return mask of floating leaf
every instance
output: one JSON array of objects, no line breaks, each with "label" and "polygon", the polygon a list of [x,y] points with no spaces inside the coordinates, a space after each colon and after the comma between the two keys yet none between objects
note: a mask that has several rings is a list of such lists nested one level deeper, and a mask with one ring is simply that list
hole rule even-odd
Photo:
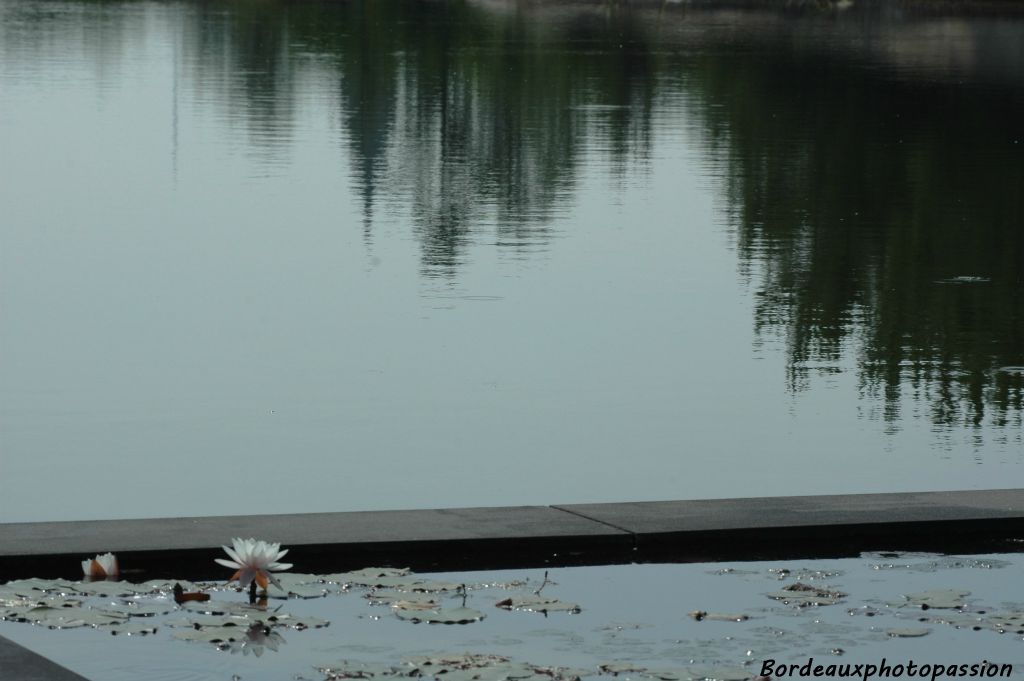
[{"label": "floating leaf", "polygon": [[647,671],[646,667],[639,666],[632,663],[624,662],[614,662],[601,664],[597,667],[601,673],[615,675],[631,673],[642,673]]},{"label": "floating leaf", "polygon": [[365,596],[371,605],[385,605],[410,609],[435,609],[441,605],[441,597],[433,594],[422,592],[409,593],[386,590],[384,591],[373,591]]},{"label": "floating leaf", "polygon": [[180,640],[196,642],[217,643],[223,643],[243,640],[246,635],[247,627],[228,626],[222,627],[218,627],[211,626],[197,629],[190,629],[174,632],[173,638]]},{"label": "floating leaf", "polygon": [[271,618],[271,621],[278,625],[297,630],[302,630],[314,628],[321,628],[329,626],[331,622],[316,617],[308,616],[296,617],[298,616],[288,616],[277,618]]},{"label": "floating leaf", "polygon": [[187,618],[170,620],[164,621],[164,625],[175,628],[196,628],[233,626],[246,627],[258,620],[236,615],[198,615]]},{"label": "floating leaf", "polygon": [[156,633],[159,627],[153,626],[149,626],[141,624],[130,623],[128,624],[113,625],[108,629],[112,635],[137,636],[143,636]]},{"label": "floating leaf", "polygon": [[467,654],[419,656],[405,659],[404,664],[423,673],[431,673],[435,669],[465,669],[475,667],[484,667],[509,662],[510,658],[498,655],[465,653]]},{"label": "floating leaf", "polygon": [[395,614],[401,619],[417,623],[425,622],[432,624],[467,624],[481,620],[485,618],[485,614],[472,608],[462,607],[434,610],[395,610]]},{"label": "floating leaf", "polygon": [[25,609],[11,609],[15,615],[11,618],[17,621],[30,622],[44,627],[65,629],[90,626],[94,627],[128,622],[129,616],[116,613],[103,611],[96,609],[76,606],[68,607],[56,607],[41,606]]},{"label": "floating leaf", "polygon": [[242,617],[252,616],[258,619],[269,612],[265,606],[253,605],[248,603],[231,601],[207,601],[203,602],[192,601],[184,603],[180,607],[184,611],[214,615],[234,615]]},{"label": "floating leaf", "polygon": [[4,593],[27,598],[39,597],[42,593],[72,594],[76,595],[80,593],[77,589],[75,584],[60,580],[47,580],[32,578],[21,580],[15,580],[8,582],[1,587]]},{"label": "floating leaf", "polygon": [[270,598],[285,599],[290,597],[307,598],[319,598],[325,596],[330,590],[325,583],[315,580],[306,580],[301,575],[296,579],[288,579],[289,575],[285,573],[276,575],[282,587],[280,588],[272,584],[268,585],[267,594]]},{"label": "floating leaf", "polygon": [[921,637],[929,634],[932,630],[925,628],[891,628],[886,630],[886,634],[892,637],[905,638]]},{"label": "floating leaf", "polygon": [[317,667],[321,673],[326,674],[328,679],[367,679],[379,677],[407,676],[407,671],[394,666],[376,663],[366,663],[348,660],[342,660],[327,666]]},{"label": "floating leaf", "polygon": [[126,597],[152,593],[159,590],[145,584],[134,584],[129,582],[113,581],[76,582],[74,587],[77,592],[82,594],[110,598]]},{"label": "floating leaf", "polygon": [[743,614],[731,614],[717,613],[702,611],[694,611],[689,613],[689,616],[698,621],[710,620],[715,621],[729,621],[738,622],[748,620],[750,616]]},{"label": "floating leaf", "polygon": [[363,569],[347,572],[322,575],[321,579],[326,582],[342,585],[363,586],[374,586],[377,580],[387,577],[402,577],[409,575],[411,571],[407,568],[363,568]]},{"label": "floating leaf", "polygon": [[382,577],[376,580],[371,586],[375,588],[386,588],[398,591],[415,592],[426,592],[430,593],[456,591],[460,589],[463,585],[450,582],[422,579],[411,577]]},{"label": "floating leaf", "polygon": [[786,586],[781,591],[765,594],[770,598],[782,601],[787,604],[799,607],[831,605],[846,597],[846,593],[813,586],[798,582]]},{"label": "floating leaf", "polygon": [[897,605],[907,605],[918,606],[924,609],[932,608],[947,609],[962,608],[965,604],[965,599],[971,592],[966,590],[950,589],[942,589],[908,594],[904,594],[905,603]]},{"label": "floating leaf", "polygon": [[575,614],[581,612],[580,606],[576,604],[542,596],[523,596],[519,597],[510,597],[495,603],[496,607],[511,610],[521,610],[546,614],[550,612],[569,612]]},{"label": "floating leaf", "polygon": [[152,617],[167,614],[173,611],[174,607],[170,603],[162,604],[130,602],[121,606],[114,608],[105,608],[105,610],[122,613],[131,617]]}]

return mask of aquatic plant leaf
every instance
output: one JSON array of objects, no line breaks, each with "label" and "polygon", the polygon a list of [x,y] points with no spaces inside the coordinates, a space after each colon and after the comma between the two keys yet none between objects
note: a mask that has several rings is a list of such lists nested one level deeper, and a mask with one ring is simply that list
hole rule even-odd
[{"label": "aquatic plant leaf", "polygon": [[55,594],[77,595],[81,593],[76,589],[76,584],[61,580],[48,580],[31,578],[20,580],[13,580],[8,582],[1,587],[5,592],[28,598],[37,597],[42,594]]},{"label": "aquatic plant leaf", "polygon": [[133,602],[116,607],[107,607],[105,610],[121,613],[134,618],[143,617],[153,617],[170,613],[175,610],[173,603],[159,604],[151,604],[153,603],[142,604]]},{"label": "aquatic plant leaf", "polygon": [[970,595],[971,591],[958,589],[941,589],[916,593],[904,594],[905,602],[897,605],[907,605],[918,606],[924,609],[930,608],[953,609],[963,607],[966,601],[966,597]]},{"label": "aquatic plant leaf", "polygon": [[550,612],[568,612],[574,614],[581,612],[581,607],[577,604],[541,596],[529,595],[531,596],[513,596],[497,602],[496,607],[508,610],[519,610],[546,614]]},{"label": "aquatic plant leaf", "polygon": [[343,679],[366,679],[373,678],[403,676],[407,675],[408,671],[396,666],[379,663],[368,663],[349,660],[341,660],[326,666],[317,667],[318,671],[327,675],[328,680]]},{"label": "aquatic plant leaf", "polygon": [[598,669],[600,673],[605,674],[616,675],[630,673],[642,673],[647,671],[645,667],[640,666],[627,662],[612,662],[598,665]]},{"label": "aquatic plant leaf", "polygon": [[110,625],[109,630],[112,635],[137,636],[143,636],[157,633],[158,627],[134,623],[119,625]]},{"label": "aquatic plant leaf", "polygon": [[[541,675],[528,665],[508,662],[492,666],[450,670],[444,670],[443,675],[435,670],[433,674],[433,678],[446,681],[540,681]],[[550,681],[551,677],[543,677],[546,681]]]},{"label": "aquatic plant leaf", "polygon": [[248,603],[232,601],[191,601],[181,604],[180,608],[184,611],[214,615],[233,615],[241,617],[251,616],[258,619],[269,612],[265,606],[253,605]]},{"label": "aquatic plant leaf", "polygon": [[456,583],[410,577],[382,577],[374,581],[373,588],[386,588],[398,591],[415,592],[426,592],[431,593],[457,591],[463,586]]},{"label": "aquatic plant leaf", "polygon": [[39,606],[25,609],[13,609],[17,621],[30,622],[37,625],[50,628],[61,628],[94,627],[115,624],[122,624],[128,621],[129,616],[80,606],[62,607]]},{"label": "aquatic plant leaf", "polygon": [[376,591],[369,592],[365,597],[371,605],[385,605],[397,607],[404,609],[435,609],[441,605],[441,596],[424,592],[401,592],[388,590]]},{"label": "aquatic plant leaf", "polygon": [[342,585],[363,586],[374,586],[377,579],[388,577],[403,577],[412,573],[408,568],[378,568],[370,567],[354,571],[321,575],[321,579],[326,582]]},{"label": "aquatic plant leaf", "polygon": [[135,586],[147,589],[140,593],[158,594],[172,594],[175,586],[179,584],[184,592],[194,592],[204,590],[207,585],[184,580],[150,580]]},{"label": "aquatic plant leaf", "polygon": [[484,619],[487,615],[474,609],[465,607],[458,607],[449,609],[431,610],[403,610],[399,609],[393,610],[398,618],[416,623],[426,622],[432,624],[467,624]]},{"label": "aquatic plant leaf", "polygon": [[8,608],[41,606],[56,607],[70,607],[82,604],[82,600],[69,595],[47,594],[43,592],[34,592],[34,595],[22,596],[15,591],[4,592],[0,586],[0,607]]},{"label": "aquatic plant leaf", "polygon": [[327,584],[322,582],[314,575],[308,575],[316,579],[306,579],[306,575],[296,575],[292,576],[286,573],[276,575],[281,585],[281,589],[272,584],[268,585],[267,592],[268,597],[278,599],[286,599],[290,597],[305,598],[317,598],[324,597],[330,590]]},{"label": "aquatic plant leaf", "polygon": [[111,598],[124,597],[153,593],[154,589],[144,584],[136,584],[120,581],[83,581],[74,584],[76,591],[81,594]]},{"label": "aquatic plant leaf", "polygon": [[891,628],[886,630],[886,634],[891,637],[902,638],[906,638],[921,637],[931,633],[931,630],[926,628]]},{"label": "aquatic plant leaf", "polygon": [[780,591],[765,594],[770,598],[798,607],[833,605],[846,597],[846,593],[796,582],[785,587]]},{"label": "aquatic plant leaf", "polygon": [[172,634],[173,638],[180,640],[195,642],[218,643],[224,643],[244,640],[247,634],[247,627],[229,626],[231,627],[215,627],[211,626],[198,629],[190,629],[177,631]]},{"label": "aquatic plant leaf", "polygon": [[168,627],[179,628],[193,628],[216,627],[235,626],[246,627],[259,620],[242,616],[230,615],[205,615],[201,614],[187,618],[167,620],[162,623]]},{"label": "aquatic plant leaf", "polygon": [[472,667],[482,667],[510,661],[510,658],[501,655],[465,653],[466,654],[449,654],[418,656],[407,658],[403,661],[405,665],[424,673],[431,671],[427,668],[462,669]]},{"label": "aquatic plant leaf", "polygon": [[313,628],[321,628],[329,626],[331,622],[316,617],[308,616],[304,616],[298,617],[289,615],[281,618],[270,618],[269,621],[274,624],[297,630],[303,630]]},{"label": "aquatic plant leaf", "polygon": [[744,614],[735,614],[717,613],[698,610],[688,613],[690,617],[698,621],[710,620],[713,621],[727,621],[737,622],[749,620],[749,616]]}]

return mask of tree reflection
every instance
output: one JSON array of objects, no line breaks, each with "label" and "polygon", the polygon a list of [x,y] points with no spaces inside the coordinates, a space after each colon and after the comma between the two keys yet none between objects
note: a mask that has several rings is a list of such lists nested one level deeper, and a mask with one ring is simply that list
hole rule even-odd
[{"label": "tree reflection", "polygon": [[824,54],[796,40],[780,40],[750,59],[704,59],[693,70],[700,115],[726,169],[727,189],[741,260],[759,278],[755,322],[760,334],[776,333],[785,338],[791,386],[799,390],[815,369],[835,367],[846,350],[856,353],[862,391],[881,400],[883,417],[895,423],[906,391],[925,403],[935,424],[1021,424],[1021,380],[1000,367],[1021,363],[1024,335],[1024,230],[1020,229],[1024,208],[1019,187],[1024,186],[1024,144],[1018,144],[1024,112],[1024,83],[996,90],[939,82],[895,79]]},{"label": "tree reflection", "polygon": [[[376,210],[387,197],[410,206],[424,277],[457,278],[468,245],[482,236],[522,258],[547,245],[552,217],[571,206],[585,157],[597,147],[611,158],[610,171],[624,174],[653,156],[655,117],[682,101],[724,195],[743,273],[756,283],[755,329],[760,337],[778,336],[786,345],[789,386],[801,391],[817,372],[837,371],[855,356],[861,391],[895,425],[906,403],[919,405],[937,425],[1023,425],[1022,375],[1000,368],[1024,364],[1024,66],[1020,55],[1021,21],[994,22],[957,16],[941,24],[940,40],[908,21],[894,31],[884,8],[870,6],[844,22],[830,9],[722,11],[692,5],[648,8],[601,4],[568,6],[409,1],[260,3],[243,1],[189,4],[181,42],[190,85],[247,126],[251,148],[277,161],[287,153],[300,98],[310,89],[333,96],[353,185],[361,198],[364,238],[372,240]],[[115,22],[138,21],[136,14],[109,13],[87,26],[108,26],[103,36],[138,33]],[[118,51],[101,41],[104,64]],[[316,63],[316,78],[301,70],[299,63]]]}]

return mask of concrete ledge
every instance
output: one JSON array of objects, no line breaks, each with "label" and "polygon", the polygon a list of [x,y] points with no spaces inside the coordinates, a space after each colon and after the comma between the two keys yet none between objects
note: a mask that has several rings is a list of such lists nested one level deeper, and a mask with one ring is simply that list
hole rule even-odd
[{"label": "concrete ledge", "polygon": [[0,524],[0,581],[27,576],[76,577],[82,558],[110,550],[118,554],[127,579],[162,577],[217,578],[223,571],[212,560],[221,555],[220,546],[236,536],[266,538],[293,549],[288,558],[296,571],[330,572],[374,564],[408,566],[418,570],[479,569],[655,561],[680,562],[850,556],[866,550],[925,550],[951,552],[1020,551],[1024,545],[1011,540],[1024,536],[1024,490],[1004,490],[765,498],[405,511]]},{"label": "concrete ledge", "polygon": [[632,533],[637,542],[637,554],[648,560],[674,560],[682,552],[688,561],[848,556],[869,550],[915,550],[940,552],[1023,551],[1024,545],[1013,540],[1024,539],[1024,489],[763,498],[572,505],[556,507]]},{"label": "concrete ledge", "polygon": [[5,681],[87,681],[85,678],[5,638],[0,635],[0,677]]}]

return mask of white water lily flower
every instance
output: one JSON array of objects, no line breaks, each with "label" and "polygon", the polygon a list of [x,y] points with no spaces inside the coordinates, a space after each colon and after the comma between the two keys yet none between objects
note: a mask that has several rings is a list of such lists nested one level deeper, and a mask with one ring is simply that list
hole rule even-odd
[{"label": "white water lily flower", "polygon": [[99,555],[92,559],[86,559],[82,561],[82,566],[84,575],[93,579],[103,579],[109,577],[117,577],[119,574],[119,568],[116,556],[110,552]]},{"label": "white water lily flower", "polygon": [[221,547],[234,560],[214,559],[217,563],[237,570],[228,581],[238,580],[242,588],[249,586],[254,580],[261,588],[266,589],[269,582],[281,589],[280,583],[271,572],[289,570],[292,564],[278,562],[289,550],[280,551],[280,543],[269,543],[262,540],[234,538],[233,549],[226,546]]}]

